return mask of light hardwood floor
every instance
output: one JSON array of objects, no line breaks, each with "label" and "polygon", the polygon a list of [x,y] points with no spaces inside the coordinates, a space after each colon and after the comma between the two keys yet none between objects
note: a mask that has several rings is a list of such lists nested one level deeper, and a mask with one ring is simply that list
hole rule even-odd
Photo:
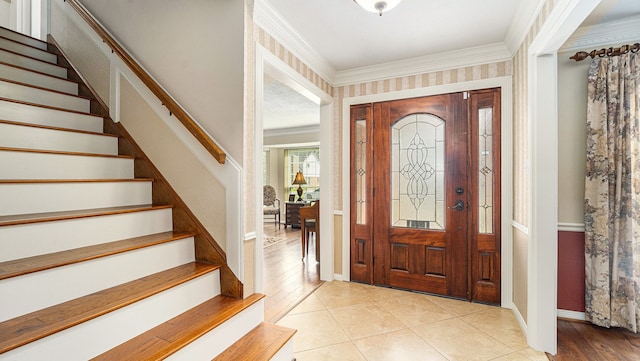
[{"label": "light hardwood floor", "polygon": [[301,232],[299,228],[284,227],[284,224],[279,228],[272,222],[264,222],[264,236],[287,238],[286,241],[264,248],[265,282],[265,320],[269,322],[276,322],[322,284],[319,278],[319,263],[315,262],[315,248],[310,247],[309,261],[301,259]]}]

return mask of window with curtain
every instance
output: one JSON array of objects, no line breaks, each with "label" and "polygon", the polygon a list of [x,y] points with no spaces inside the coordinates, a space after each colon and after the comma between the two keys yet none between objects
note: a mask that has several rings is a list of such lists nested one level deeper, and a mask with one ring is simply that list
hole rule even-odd
[{"label": "window with curtain", "polygon": [[292,184],[298,171],[302,171],[307,184],[302,185],[304,192],[303,199],[308,200],[319,199],[320,185],[320,161],[319,148],[298,148],[285,150],[285,178],[286,182],[285,186],[289,194],[295,194],[298,186]]}]

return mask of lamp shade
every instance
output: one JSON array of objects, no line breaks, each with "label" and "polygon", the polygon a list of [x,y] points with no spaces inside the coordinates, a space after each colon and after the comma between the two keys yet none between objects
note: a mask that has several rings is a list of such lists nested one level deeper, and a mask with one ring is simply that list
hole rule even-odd
[{"label": "lamp shade", "polygon": [[380,16],[384,12],[391,10],[399,4],[401,0],[354,0],[356,3],[366,10],[374,13],[378,13]]},{"label": "lamp shade", "polygon": [[293,184],[299,184],[297,185],[303,184],[307,184],[307,183],[302,172],[300,171],[298,171],[293,182]]}]

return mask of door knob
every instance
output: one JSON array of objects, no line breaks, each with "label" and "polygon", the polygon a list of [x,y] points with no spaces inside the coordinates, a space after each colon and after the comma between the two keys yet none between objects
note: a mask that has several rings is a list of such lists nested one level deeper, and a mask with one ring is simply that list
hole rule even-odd
[{"label": "door knob", "polygon": [[461,200],[457,200],[453,206],[448,207],[448,208],[458,210],[456,211],[460,211],[464,210],[464,202]]}]

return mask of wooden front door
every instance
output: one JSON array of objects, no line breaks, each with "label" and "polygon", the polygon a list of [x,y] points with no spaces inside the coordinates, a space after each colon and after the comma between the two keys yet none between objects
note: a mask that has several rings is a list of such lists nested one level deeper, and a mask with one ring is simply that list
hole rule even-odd
[{"label": "wooden front door", "polygon": [[465,92],[353,106],[352,111],[352,227],[351,280],[414,290],[491,303],[500,303],[499,218],[499,90],[494,90]]}]

